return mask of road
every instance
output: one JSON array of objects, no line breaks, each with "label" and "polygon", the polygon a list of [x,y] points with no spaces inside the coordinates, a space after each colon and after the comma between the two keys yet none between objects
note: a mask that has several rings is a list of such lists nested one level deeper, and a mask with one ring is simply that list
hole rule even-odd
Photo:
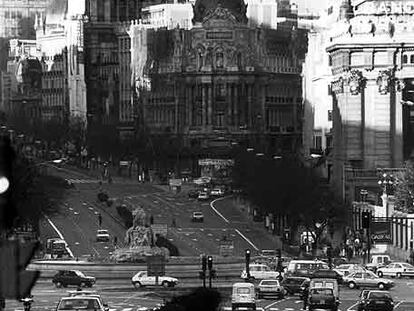
[{"label": "road", "polygon": [[[179,286],[175,289],[155,289],[151,288],[135,290],[127,280],[121,281],[110,281],[100,280],[92,289],[98,291],[113,311],[135,311],[143,307],[151,308],[160,303],[165,299],[167,300],[176,295],[180,295],[189,291],[189,290]],[[60,298],[67,295],[68,290],[76,290],[75,287],[64,289],[58,289],[53,286],[49,280],[38,283],[32,291],[35,300],[32,311],[49,310],[54,310]],[[405,279],[395,280],[396,286],[390,292],[396,304],[395,311],[410,311],[414,310],[414,298],[412,295],[414,288],[414,281]],[[283,300],[267,299],[263,299],[257,300],[257,306],[270,311],[286,311],[301,310],[303,304],[298,296],[288,296]],[[340,300],[341,302],[339,310],[344,311],[356,311],[356,304],[360,290],[351,290],[342,286],[340,289]],[[223,310],[228,310],[231,305],[230,300],[230,285],[222,282],[218,284],[218,290],[222,293],[224,302],[223,306]],[[22,308],[20,303],[13,301],[7,301],[7,310],[21,310]],[[196,287],[196,283],[191,285]]]},{"label": "road", "polygon": [[[185,193],[177,195],[162,188],[148,183],[140,184],[128,180],[118,181],[112,184],[103,183],[102,188],[113,198],[124,201],[134,206],[142,206],[148,215],[152,215],[155,223],[166,223],[169,227],[168,239],[178,247],[181,255],[186,256],[196,256],[203,253],[210,254],[219,254],[219,242],[224,238],[234,241],[234,255],[243,255],[245,249],[274,249],[277,244],[277,239],[266,233],[261,223],[253,223],[246,217],[244,212],[239,209],[231,197],[212,201],[200,202],[194,199],[189,199]],[[115,204],[109,207],[103,203],[97,202],[97,194],[100,188],[97,179],[68,168],[62,168],[50,166],[48,172],[72,181],[76,188],[67,190],[60,207],[61,213],[52,217],[53,222],[66,240],[76,257],[89,256],[104,257],[114,250],[112,243],[95,243],[95,237],[98,226],[98,213],[102,214],[102,228],[108,229],[112,236],[116,236],[119,244],[123,242],[126,230],[117,213]],[[204,223],[191,223],[191,216],[193,211],[201,211],[204,215]],[[46,229],[47,234],[56,235],[52,230]],[[175,218],[176,228],[170,227]]]}]

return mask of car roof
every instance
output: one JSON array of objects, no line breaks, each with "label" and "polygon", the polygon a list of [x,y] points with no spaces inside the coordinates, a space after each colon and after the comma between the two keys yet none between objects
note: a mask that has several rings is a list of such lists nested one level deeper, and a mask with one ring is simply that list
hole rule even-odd
[{"label": "car roof", "polygon": [[260,283],[265,282],[279,282],[279,280],[275,279],[264,279],[260,281]]},{"label": "car roof", "polygon": [[62,297],[61,300],[78,300],[82,298],[82,299],[99,300],[99,297],[98,297],[94,295],[81,295],[77,296],[72,296],[66,297]]}]

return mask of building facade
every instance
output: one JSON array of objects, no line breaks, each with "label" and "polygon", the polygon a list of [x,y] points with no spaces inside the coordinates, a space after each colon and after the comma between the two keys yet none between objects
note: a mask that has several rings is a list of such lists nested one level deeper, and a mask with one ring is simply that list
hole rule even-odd
[{"label": "building facade", "polygon": [[[344,197],[355,198],[356,188],[349,188],[346,181],[346,172],[348,168],[358,171],[362,169],[375,171],[380,168],[402,167],[403,161],[413,156],[413,112],[411,92],[413,88],[414,60],[413,11],[414,3],[410,1],[359,1],[354,3],[353,12],[335,24],[330,35],[330,44],[327,49],[330,55],[333,77],[332,87],[333,107],[333,169],[334,183]],[[372,182],[376,182],[378,177],[374,174]]]},{"label": "building facade", "polygon": [[0,0],[0,37],[8,38],[12,37],[18,37],[19,31],[19,21],[23,18],[29,18],[34,21],[36,15],[44,13],[49,4],[50,0],[35,0],[37,1],[29,0]]},{"label": "building facade", "polygon": [[131,25],[130,34],[132,42],[131,58],[133,75],[138,95],[138,104],[143,126],[148,127],[153,139],[163,139],[171,145],[170,150],[178,147],[177,154],[190,154],[194,158],[213,155],[229,156],[231,147],[234,143],[270,154],[295,153],[301,146],[302,127],[301,66],[306,48],[304,33],[297,30],[283,31],[253,27],[249,27],[246,12],[246,4],[241,0],[232,2],[199,0],[195,3],[194,10],[193,26],[190,30],[176,29],[168,31],[151,29],[148,25],[138,24]]}]

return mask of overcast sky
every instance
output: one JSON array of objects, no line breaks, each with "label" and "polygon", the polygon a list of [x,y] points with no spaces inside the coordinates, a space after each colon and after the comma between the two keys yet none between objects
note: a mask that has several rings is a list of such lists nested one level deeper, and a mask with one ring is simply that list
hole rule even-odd
[{"label": "overcast sky", "polygon": [[[307,10],[317,12],[326,8],[327,2],[327,0],[291,0],[291,4],[292,3],[296,2],[298,4],[298,8],[301,13],[301,11],[305,11]],[[336,0],[339,1],[341,0]]]}]

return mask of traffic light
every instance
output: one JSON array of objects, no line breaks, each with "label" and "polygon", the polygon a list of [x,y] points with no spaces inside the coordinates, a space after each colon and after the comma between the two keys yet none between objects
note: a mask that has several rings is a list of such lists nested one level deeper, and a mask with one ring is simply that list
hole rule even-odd
[{"label": "traffic light", "polygon": [[371,217],[371,213],[367,211],[363,211],[362,214],[362,228],[368,229],[370,226]]},{"label": "traffic light", "polygon": [[212,270],[213,266],[213,258],[212,256],[208,256],[207,259],[207,263],[209,271],[210,270]]},{"label": "traffic light", "polygon": [[0,297],[12,299],[20,299],[29,296],[31,290],[39,276],[39,271],[26,271],[25,268],[33,257],[36,250],[39,246],[39,242],[31,242],[21,243],[16,240],[0,241],[0,264],[2,271],[0,275]]},{"label": "traffic light", "polygon": [[280,258],[282,257],[281,253],[281,249],[277,249],[277,257]]},{"label": "traffic light", "polygon": [[245,252],[245,257],[246,263],[250,262],[250,257],[251,253],[249,249],[248,248]]}]

